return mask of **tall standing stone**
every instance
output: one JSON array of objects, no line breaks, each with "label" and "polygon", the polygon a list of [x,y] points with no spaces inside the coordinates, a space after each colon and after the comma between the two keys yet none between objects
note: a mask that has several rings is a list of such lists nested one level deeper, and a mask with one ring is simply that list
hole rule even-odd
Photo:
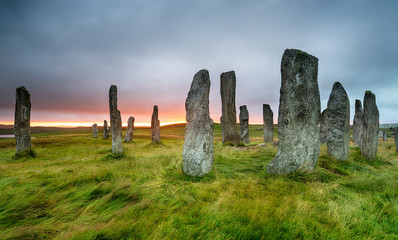
[{"label": "tall standing stone", "polygon": [[103,129],[103,137],[104,139],[108,139],[109,137],[109,128],[107,120],[104,120]]},{"label": "tall standing stone", "polygon": [[240,135],[237,130],[236,119],[236,107],[235,103],[236,81],[235,71],[231,71],[229,72],[225,72],[221,74],[220,79],[220,88],[222,107],[221,126],[223,143],[231,143],[237,145],[240,141]]},{"label": "tall standing stone", "polygon": [[249,134],[249,115],[246,104],[242,106],[240,106],[239,122],[240,130],[241,141],[245,143],[245,144],[249,144],[250,143]]},{"label": "tall standing stone", "polygon": [[122,140],[122,124],[120,111],[117,108],[117,88],[114,84],[110,88],[109,93],[109,97],[110,119],[111,128],[112,140],[112,153],[116,155],[120,155],[123,153]]},{"label": "tall standing stone", "polygon": [[335,82],[327,104],[327,151],[329,155],[341,161],[347,160],[349,157],[350,115],[350,104],[348,96],[344,88],[341,83]]},{"label": "tall standing stone", "polygon": [[151,120],[151,136],[153,143],[158,144],[156,143],[161,143],[160,134],[160,122],[158,118],[158,106],[155,105],[153,109],[153,112]]},{"label": "tall standing stone", "polygon": [[185,103],[187,125],[185,131],[185,139],[183,149],[183,170],[185,174],[193,176],[202,176],[211,171],[214,159],[213,148],[213,122],[209,114],[209,102],[210,80],[208,71],[204,69],[195,74]]},{"label": "tall standing stone", "polygon": [[263,104],[263,115],[264,137],[264,141],[265,143],[269,142],[273,142],[273,112],[271,109],[269,104]]},{"label": "tall standing stone", "polygon": [[134,124],[135,118],[131,116],[128,120],[128,124],[126,133],[124,142],[131,142],[133,140],[134,130]]},{"label": "tall standing stone", "polygon": [[93,124],[92,127],[92,132],[93,138],[97,138],[98,136],[98,128],[97,124]]},{"label": "tall standing stone", "polygon": [[395,127],[395,137],[396,151],[398,154],[398,127]]},{"label": "tall standing stone", "polygon": [[278,152],[274,159],[267,165],[267,172],[270,174],[287,174],[293,172],[306,172],[310,171],[314,168],[319,156],[320,148],[320,140],[318,124],[320,123],[320,99],[317,76],[318,70],[318,59],[302,51],[293,49],[286,49],[283,55],[281,65],[281,79],[280,100],[278,122],[279,127],[278,131],[279,139],[279,145]]},{"label": "tall standing stone", "polygon": [[14,131],[16,142],[16,154],[31,149],[31,132],[30,123],[31,107],[30,94],[27,89],[23,86],[16,88],[16,99],[15,110],[14,127]]},{"label": "tall standing stone", "polygon": [[360,146],[361,140],[362,129],[363,123],[363,112],[361,100],[357,99],[355,101],[355,113],[353,121],[353,129],[354,145],[356,146]]},{"label": "tall standing stone", "polygon": [[361,139],[361,143],[360,147],[362,156],[370,160],[375,158],[377,153],[378,143],[378,139],[379,117],[379,112],[376,103],[376,98],[374,94],[370,91],[366,91],[364,97],[363,121],[363,125]]}]

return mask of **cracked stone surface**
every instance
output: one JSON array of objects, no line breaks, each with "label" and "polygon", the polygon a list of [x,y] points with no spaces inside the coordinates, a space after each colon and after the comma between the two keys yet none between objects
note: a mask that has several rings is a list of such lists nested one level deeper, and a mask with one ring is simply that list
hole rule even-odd
[{"label": "cracked stone surface", "polygon": [[318,159],[320,150],[320,143],[319,126],[321,114],[320,111],[320,99],[317,76],[318,70],[318,59],[302,51],[294,49],[286,49],[283,55],[281,63],[281,80],[280,99],[278,121],[279,127],[278,131],[279,139],[279,145],[277,154],[267,167],[268,174],[288,174],[292,172],[307,172],[313,170]]},{"label": "cracked stone surface", "polygon": [[193,176],[202,176],[211,171],[214,159],[213,148],[213,123],[209,113],[209,103],[210,81],[208,70],[203,69],[194,75],[193,79],[185,104],[187,125],[185,131],[185,137],[183,149],[183,172],[188,175]]}]

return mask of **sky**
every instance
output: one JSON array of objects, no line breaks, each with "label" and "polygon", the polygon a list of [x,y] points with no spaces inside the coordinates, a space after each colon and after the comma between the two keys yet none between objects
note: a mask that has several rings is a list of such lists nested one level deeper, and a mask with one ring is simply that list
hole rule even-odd
[{"label": "sky", "polygon": [[285,49],[292,48],[304,50],[319,59],[318,77],[322,108],[325,108],[334,82],[339,81],[345,88],[350,99],[352,121],[354,113],[355,99],[363,99],[365,90],[371,90],[375,95],[380,114],[380,123],[398,123],[398,0],[324,0],[253,0],[249,1],[227,0],[116,0],[0,0],[0,124],[12,124],[14,120],[15,89],[23,85],[30,91],[32,104],[31,117],[32,125],[90,125],[97,122],[101,127],[104,119],[109,119],[108,91],[112,83],[118,87],[118,107],[125,125],[129,116],[135,116],[136,125],[149,125],[154,104],[159,106],[159,118],[161,123],[185,122],[185,102],[194,74],[203,68],[209,70],[211,83],[210,98],[210,113],[213,120],[218,123],[221,115],[220,74],[232,70],[237,74],[236,102],[237,116],[241,105],[247,105],[251,123],[262,123],[262,104],[269,103],[274,113],[274,122],[277,123],[280,83],[280,62]]}]

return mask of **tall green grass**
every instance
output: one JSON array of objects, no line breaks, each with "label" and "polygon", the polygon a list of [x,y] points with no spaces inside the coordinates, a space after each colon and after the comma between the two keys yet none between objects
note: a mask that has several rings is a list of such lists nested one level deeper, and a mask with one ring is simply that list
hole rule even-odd
[{"label": "tall green grass", "polygon": [[266,167],[278,150],[270,143],[262,147],[262,129],[258,126],[250,126],[251,144],[239,147],[222,145],[219,125],[215,126],[214,162],[213,171],[201,178],[188,177],[182,173],[182,149],[184,137],[184,126],[179,125],[161,128],[162,145],[151,144],[149,129],[141,128],[136,129],[133,143],[123,143],[125,152],[122,157],[114,158],[111,153],[111,140],[93,139],[90,132],[45,133],[36,135],[32,144],[37,157],[26,156],[15,158],[14,139],[0,139],[0,239],[398,239],[398,162],[395,147],[387,148],[393,144],[393,138],[386,142],[379,141],[378,158],[370,162],[362,158],[357,147],[351,147],[349,161],[339,162],[326,155],[326,147],[322,144],[320,158],[315,170],[307,174],[292,174],[285,176],[271,176],[266,173]]}]

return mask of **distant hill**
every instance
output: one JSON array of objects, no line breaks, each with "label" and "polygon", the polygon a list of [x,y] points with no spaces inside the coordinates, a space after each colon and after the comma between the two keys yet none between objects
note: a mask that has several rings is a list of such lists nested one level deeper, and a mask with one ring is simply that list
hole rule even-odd
[{"label": "distant hill", "polygon": [[398,123],[390,123],[386,124],[380,124],[380,128],[385,128],[398,127]]}]

